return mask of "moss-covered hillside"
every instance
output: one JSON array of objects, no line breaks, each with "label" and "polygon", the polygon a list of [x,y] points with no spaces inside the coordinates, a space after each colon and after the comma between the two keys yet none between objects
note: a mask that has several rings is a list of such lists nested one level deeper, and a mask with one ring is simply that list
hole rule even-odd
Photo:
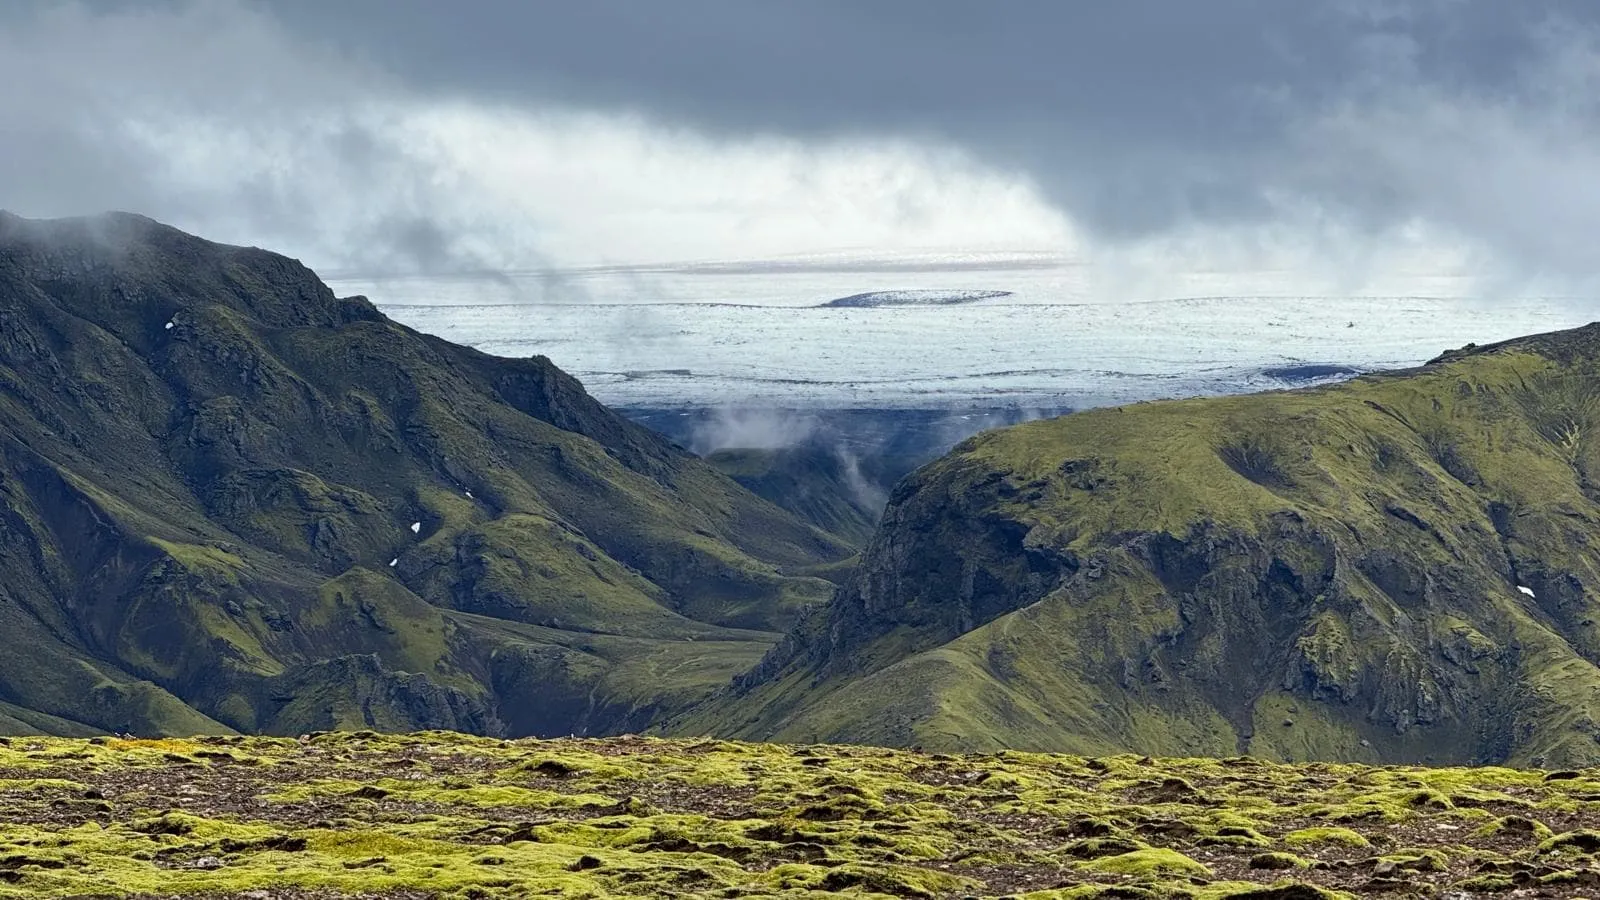
[{"label": "moss-covered hillside", "polygon": [[367,732],[280,739],[217,737],[189,740],[0,740],[0,897],[62,897],[399,898],[878,896],[909,898],[1234,898],[1312,900],[1347,893],[1465,896],[1513,891],[1540,896],[1592,895],[1600,883],[1600,772],[1365,767],[1347,764],[1276,765],[1249,758],[1155,760],[1130,756],[1087,758],[1016,753],[954,757],[846,746],[794,746],[640,739],[504,741],[441,733],[396,737]]},{"label": "moss-covered hillside", "polygon": [[1600,325],[1448,354],[1426,367],[1324,388],[1100,409],[984,434],[916,474],[898,489],[855,577],[826,611],[806,619],[787,643],[731,691],[681,725],[745,737],[870,742],[944,749],[1028,749],[1222,756],[1242,752],[1275,759],[1581,765],[1600,761]]},{"label": "moss-covered hillside", "polygon": [[612,414],[545,359],[499,360],[392,323],[363,298],[339,299],[298,262],[260,250],[216,245],[132,215],[37,223],[0,213],[0,636],[0,734],[300,732],[318,728],[438,728],[523,735],[635,730],[694,701],[755,662],[803,607],[827,599],[833,585],[819,577],[851,551],[653,434]]}]

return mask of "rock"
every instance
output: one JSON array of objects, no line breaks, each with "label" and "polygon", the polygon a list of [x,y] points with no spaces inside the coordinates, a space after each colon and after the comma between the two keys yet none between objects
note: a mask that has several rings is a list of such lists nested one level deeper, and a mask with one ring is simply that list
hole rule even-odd
[{"label": "rock", "polygon": [[1301,883],[1292,883],[1242,890],[1221,895],[1224,900],[1332,900],[1333,895],[1315,886]]}]

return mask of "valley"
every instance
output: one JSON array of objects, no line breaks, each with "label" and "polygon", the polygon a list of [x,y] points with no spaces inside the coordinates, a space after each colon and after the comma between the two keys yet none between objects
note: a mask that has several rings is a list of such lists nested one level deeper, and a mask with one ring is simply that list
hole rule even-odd
[{"label": "valley", "polygon": [[0,0],[0,300],[0,900],[1357,900],[1600,899],[1600,303],[1600,203],[1600,2],[1439,0],[804,3],[737,0]]},{"label": "valley", "polygon": [[1339,364],[1265,366],[1276,391],[1095,407],[604,406],[545,357],[499,358],[398,325],[361,296],[340,298],[293,259],[212,243],[133,215],[74,220],[0,220],[0,692],[0,896],[302,898],[609,896],[1173,897],[1320,900],[1348,892],[1573,894],[1597,883],[1600,649],[1600,324],[1447,351],[1420,367],[1364,374]]},{"label": "valley", "polygon": [[303,266],[264,251],[212,244],[136,216],[0,224],[4,538],[0,612],[18,639],[0,657],[0,731],[16,734],[295,734],[324,729],[447,729],[510,737],[639,732],[926,747],[950,752],[1020,750],[1406,763],[1586,766],[1600,759],[1600,670],[1594,663],[1600,341],[1593,326],[1452,351],[1421,367],[1359,376],[1342,366],[1287,365],[1264,370],[1290,390],[1085,409],[1021,408],[605,407],[545,358],[497,359],[394,324],[362,297],[338,299]]}]

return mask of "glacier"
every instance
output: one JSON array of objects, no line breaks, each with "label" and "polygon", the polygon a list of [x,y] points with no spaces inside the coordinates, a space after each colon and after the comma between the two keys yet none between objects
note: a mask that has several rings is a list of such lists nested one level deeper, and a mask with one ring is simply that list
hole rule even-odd
[{"label": "glacier", "polygon": [[[340,273],[326,279],[340,294],[367,294],[386,314],[412,327],[501,356],[545,355],[580,379],[600,400],[619,407],[959,408],[977,406],[1068,408],[1284,387],[1421,363],[1447,349],[1583,324],[1586,305],[1563,297],[1501,297],[1488,302],[1461,295],[1455,277],[1422,275],[1401,280],[1384,294],[1310,295],[1261,291],[1262,278],[1249,279],[1254,293],[1229,294],[1230,282],[1198,276],[1181,283],[1211,289],[1204,294],[1105,299],[1083,265],[1036,255],[976,256],[878,263],[847,258],[756,263],[715,263],[401,276]],[[963,302],[826,305],[837,298],[863,295],[908,298],[959,298]]]}]

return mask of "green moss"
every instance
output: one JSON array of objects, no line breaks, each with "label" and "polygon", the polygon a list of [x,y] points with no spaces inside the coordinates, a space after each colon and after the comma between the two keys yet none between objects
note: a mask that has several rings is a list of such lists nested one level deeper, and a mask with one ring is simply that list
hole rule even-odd
[{"label": "green moss", "polygon": [[816,885],[825,892],[834,893],[855,890],[870,894],[884,894],[897,897],[930,898],[948,894],[975,886],[976,881],[947,873],[904,867],[866,867],[854,865],[845,865],[828,871]]},{"label": "green moss", "polygon": [[273,802],[297,802],[321,797],[350,796],[363,800],[432,803],[449,806],[482,807],[570,808],[579,807],[607,808],[617,806],[617,798],[596,794],[570,794],[499,785],[429,784],[384,779],[375,782],[361,783],[340,780],[320,781],[295,786],[263,798]]},{"label": "green moss", "polygon": [[1491,820],[1476,830],[1474,834],[1479,837],[1489,837],[1502,836],[1512,838],[1521,838],[1531,841],[1544,842],[1552,837],[1552,831],[1541,822],[1520,816],[1507,816]]},{"label": "green moss", "polygon": [[1538,844],[1538,852],[1542,855],[1586,855],[1600,852],[1600,832],[1589,830],[1576,830],[1562,833],[1546,839]]},{"label": "green moss", "polygon": [[1212,873],[1208,867],[1178,852],[1163,847],[1134,851],[1091,861],[1081,864],[1081,868],[1093,872],[1110,874],[1142,876],[1171,874],[1208,876]]},{"label": "green moss", "polygon": [[[839,892],[907,897],[991,896],[1010,891],[1038,898],[1081,898],[1109,891],[1212,898],[1242,894],[1265,900],[1315,896],[1354,860],[1390,876],[1426,879],[1476,866],[1493,875],[1584,859],[1600,839],[1579,831],[1543,842],[1505,840],[1522,832],[1512,816],[1492,832],[1455,810],[1407,807],[1409,846],[1397,846],[1381,816],[1361,819],[1346,828],[1284,829],[1317,808],[1334,808],[1374,794],[1407,795],[1430,783],[1461,791],[1517,791],[1542,801],[1588,795],[1588,781],[1501,770],[1267,764],[1253,759],[1092,758],[1014,752],[957,756],[835,745],[782,745],[642,738],[505,741],[441,732],[394,736],[366,730],[283,739],[221,737],[143,740],[0,739],[0,767],[19,775],[0,784],[12,825],[0,827],[0,897],[172,896],[264,890],[505,898],[553,894],[712,897]],[[1254,847],[1262,839],[1294,851]]]},{"label": "green moss", "polygon": [[1274,851],[1255,855],[1251,857],[1248,864],[1251,869],[1276,871],[1308,868],[1311,864],[1306,860],[1294,854]]},{"label": "green moss", "polygon": [[534,777],[550,779],[573,780],[585,783],[593,783],[616,779],[634,779],[644,777],[648,768],[635,764],[631,765],[621,762],[615,757],[563,748],[552,745],[547,753],[539,754],[537,758],[526,759],[497,773],[502,778]]},{"label": "green moss", "polygon": [[1208,844],[1258,848],[1271,846],[1272,842],[1266,838],[1258,831],[1252,827],[1236,825],[1231,825],[1218,828],[1203,838],[1203,842]]},{"label": "green moss", "polygon": [[1079,859],[1095,859],[1132,852],[1143,849],[1149,849],[1149,844],[1123,837],[1095,837],[1072,842],[1061,848],[1061,852],[1067,856]]},{"label": "green moss", "polygon": [[1329,844],[1356,848],[1365,848],[1370,846],[1370,842],[1361,834],[1349,828],[1337,827],[1310,827],[1289,832],[1281,838],[1285,845],[1292,847],[1302,847]]},{"label": "green moss", "polygon": [[1387,863],[1397,870],[1434,873],[1447,871],[1449,867],[1449,856],[1439,849],[1421,849],[1409,848],[1378,857],[1381,863]]}]

